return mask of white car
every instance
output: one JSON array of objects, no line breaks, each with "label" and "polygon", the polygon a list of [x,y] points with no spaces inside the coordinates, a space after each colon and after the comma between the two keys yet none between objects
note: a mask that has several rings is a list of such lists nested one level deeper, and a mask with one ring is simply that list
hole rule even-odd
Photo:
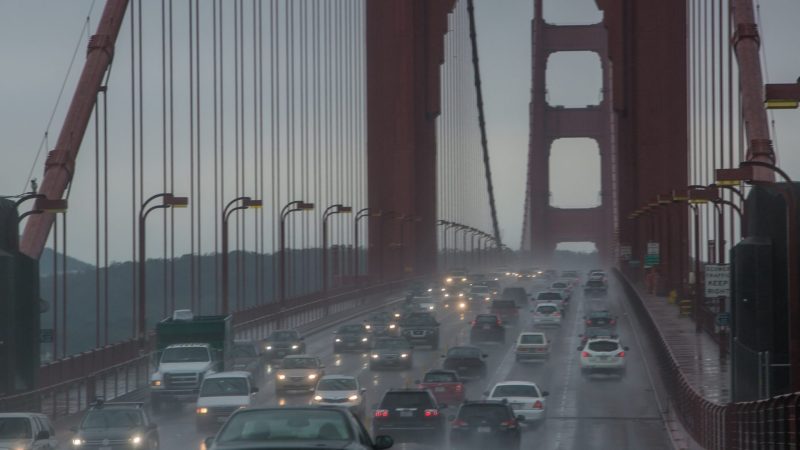
[{"label": "white car", "polygon": [[46,415],[37,413],[0,413],[0,448],[19,449],[47,450],[60,448],[56,437],[54,428],[50,420]]},{"label": "white car", "polygon": [[517,416],[525,416],[524,424],[540,422],[546,418],[546,398],[550,392],[540,390],[535,383],[523,381],[507,381],[498,383],[494,386],[490,392],[485,393],[488,400],[506,400],[512,408]]},{"label": "white car", "polygon": [[594,338],[587,341],[586,345],[578,348],[581,351],[580,364],[582,374],[587,375],[597,372],[612,373],[617,373],[621,376],[625,373],[626,367],[626,352],[630,349],[621,345],[619,339],[613,338]]},{"label": "white car", "polygon": [[533,313],[533,323],[535,327],[550,326],[561,326],[562,318],[562,312],[559,304],[548,302],[542,302],[535,305],[534,309],[530,311]]},{"label": "white car", "polygon": [[554,292],[558,292],[562,294],[563,298],[568,300],[571,296],[572,292],[572,285],[570,281],[564,280],[559,280],[553,283],[552,283],[549,290]]},{"label": "white car", "polygon": [[285,358],[276,374],[275,382],[276,380],[275,388],[276,394],[280,394],[285,391],[294,390],[309,390],[313,392],[319,379],[324,375],[324,366],[319,358],[313,356],[303,355],[290,355]]},{"label": "white car", "polygon": [[550,353],[550,342],[544,332],[522,332],[518,337],[515,349],[515,361],[525,361],[549,359]]},{"label": "white car", "polygon": [[250,372],[244,371],[230,371],[217,373],[206,376],[202,383],[197,400],[196,411],[196,426],[198,431],[214,428],[224,423],[232,413],[241,408],[251,406],[254,396],[259,390],[253,383]]},{"label": "white car", "polygon": [[310,404],[315,405],[336,406],[348,409],[363,420],[365,416],[366,394],[366,388],[360,387],[357,377],[342,375],[326,375],[320,379],[318,383]]},{"label": "white car", "polygon": [[558,305],[560,310],[565,311],[567,304],[566,298],[562,292],[556,291],[547,290],[538,293],[535,298],[535,302],[543,302],[554,303]]}]

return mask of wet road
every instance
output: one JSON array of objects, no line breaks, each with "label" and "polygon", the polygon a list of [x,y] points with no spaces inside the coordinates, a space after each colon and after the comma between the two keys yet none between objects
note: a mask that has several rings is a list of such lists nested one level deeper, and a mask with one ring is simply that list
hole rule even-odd
[{"label": "wet road", "polygon": [[[618,296],[622,291],[614,286],[613,282],[605,304],[620,317],[618,331],[624,345],[629,346],[627,372],[624,378],[601,375],[586,378],[580,373],[577,348],[583,328],[583,315],[593,300],[584,300],[580,291],[574,295],[561,328],[546,330],[552,341],[551,359],[543,363],[515,363],[511,344],[522,329],[531,330],[529,307],[521,310],[520,324],[508,328],[506,345],[483,345],[490,371],[487,380],[467,382],[467,399],[477,399],[496,382],[510,380],[534,381],[551,395],[547,398],[547,420],[540,425],[526,428],[523,433],[522,449],[670,449],[671,445],[660,416],[653,387],[642,357],[642,351],[647,351],[647,346],[642,347],[634,334],[637,330],[627,316],[624,302]],[[442,348],[438,351],[421,348],[415,349],[413,370],[369,371],[367,354],[333,354],[331,329],[306,337],[307,353],[319,356],[326,366],[326,373],[354,374],[368,390],[366,397],[368,411],[365,425],[370,426],[370,407],[378,402],[385,391],[391,388],[410,386],[428,370],[440,367],[442,353],[450,346],[468,343],[470,314],[463,316],[450,311],[439,315]],[[167,411],[153,417],[158,422],[162,450],[177,450],[201,448],[201,443],[208,434],[195,431],[194,405],[185,405],[181,410]],[[272,368],[268,366],[259,384],[256,406],[306,405],[312,394],[290,394],[275,396]],[[394,448],[425,448],[414,444],[396,444]],[[454,414],[456,409],[451,407],[446,414]],[[363,317],[352,319],[358,323]]]}]

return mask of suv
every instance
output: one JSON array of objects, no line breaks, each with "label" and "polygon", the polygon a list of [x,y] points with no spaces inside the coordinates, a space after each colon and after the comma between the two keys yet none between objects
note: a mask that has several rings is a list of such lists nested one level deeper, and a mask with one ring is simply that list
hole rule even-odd
[{"label": "suv", "polygon": [[412,345],[418,344],[429,345],[435,350],[439,348],[439,323],[430,312],[412,312],[405,316],[400,323],[401,331],[402,336]]},{"label": "suv", "polygon": [[373,435],[387,435],[393,438],[395,442],[410,442],[425,440],[439,448],[445,448],[447,436],[445,418],[440,409],[447,405],[438,405],[432,393],[423,389],[391,389],[386,392],[374,414],[372,423]]},{"label": "suv", "polygon": [[397,325],[397,318],[389,311],[381,311],[376,313],[371,314],[369,318],[364,321],[366,328],[375,336],[387,335],[394,336],[398,334],[399,329]]},{"label": "suv", "polygon": [[595,310],[590,312],[584,317],[585,323],[587,327],[606,327],[612,329],[616,327],[617,321],[617,316],[612,315],[610,311],[606,310]]},{"label": "suv", "polygon": [[561,311],[557,303],[542,302],[537,304],[531,312],[533,313],[533,324],[535,327],[548,326],[561,326],[562,318]]},{"label": "suv", "polygon": [[536,302],[544,302],[553,303],[557,304],[560,310],[563,311],[567,308],[567,302],[564,296],[561,292],[551,291],[542,291],[537,294],[536,298]]},{"label": "suv", "polygon": [[502,322],[516,323],[518,321],[519,313],[519,307],[514,300],[492,300],[489,310],[490,313],[498,316]]},{"label": "suv", "polygon": [[515,361],[522,361],[549,359],[550,353],[550,342],[544,332],[521,332],[517,340],[515,350]]},{"label": "suv", "polygon": [[264,341],[265,356],[269,360],[276,359],[280,359],[288,355],[301,354],[305,354],[305,347],[304,338],[295,330],[275,330]]},{"label": "suv", "polygon": [[261,374],[264,368],[262,355],[260,351],[262,347],[254,341],[235,341],[232,350],[232,369],[248,371],[254,378],[258,378]]},{"label": "suv", "polygon": [[520,447],[521,433],[519,422],[524,420],[524,416],[516,416],[510,405],[504,401],[484,400],[482,401],[468,401],[463,403],[451,423],[450,441],[451,447],[462,448],[493,448],[518,450]]},{"label": "suv", "polygon": [[584,287],[584,295],[587,297],[603,297],[607,295],[607,286],[603,279],[597,278],[592,278],[587,281]]},{"label": "suv", "polygon": [[490,301],[492,297],[490,287],[483,285],[473,285],[470,289],[468,296],[468,300],[474,305],[479,304]]},{"label": "suv", "polygon": [[48,417],[44,414],[32,413],[0,413],[0,448],[11,448],[15,449],[19,448],[39,450],[52,449],[58,448],[58,443],[53,425]]},{"label": "suv", "polygon": [[143,403],[125,403],[121,402],[105,403],[101,399],[89,408],[78,427],[73,427],[74,436],[71,440],[73,446],[81,448],[132,448],[154,450],[159,448],[159,442],[158,427],[150,418],[143,407]]},{"label": "suv", "polygon": [[518,306],[527,306],[529,296],[527,292],[524,287],[508,287],[502,290],[501,298],[514,300]]},{"label": "suv", "polygon": [[196,427],[198,431],[214,428],[224,423],[232,413],[238,409],[251,406],[254,394],[259,391],[252,381],[251,373],[242,371],[232,371],[213,374],[206,377],[203,381],[197,401],[196,410]]},{"label": "suv", "polygon": [[363,351],[371,349],[371,340],[370,331],[365,324],[348,324],[340,326],[334,333],[334,338],[333,349],[334,353],[340,353],[344,351]]},{"label": "suv", "polygon": [[479,314],[472,322],[470,333],[470,342],[472,343],[480,341],[497,341],[503,343],[505,342],[505,328],[497,315],[491,314]]},{"label": "suv", "polygon": [[487,367],[484,359],[488,357],[488,354],[483,354],[479,348],[474,346],[455,346],[448,350],[446,355],[441,355],[444,360],[441,367],[445,370],[451,370],[456,372],[461,379],[473,378],[482,379],[487,377]]},{"label": "suv", "polygon": [[621,345],[619,339],[609,338],[596,338],[587,340],[586,345],[578,348],[581,352],[580,365],[582,374],[588,375],[594,372],[618,373],[620,376],[624,375],[626,366],[625,355],[629,348]]}]

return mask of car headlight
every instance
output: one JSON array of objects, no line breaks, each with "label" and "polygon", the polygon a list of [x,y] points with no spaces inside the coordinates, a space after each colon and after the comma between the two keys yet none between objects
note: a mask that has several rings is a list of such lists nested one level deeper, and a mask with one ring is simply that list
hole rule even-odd
[{"label": "car headlight", "polygon": [[459,304],[459,308],[464,309],[466,306],[467,305],[463,302],[462,302],[460,303]]},{"label": "car headlight", "polygon": [[371,325],[368,324],[366,325],[365,326],[366,329],[371,329]]},{"label": "car headlight", "polygon": [[452,278],[448,278],[447,277],[446,282],[450,283],[454,280]]},{"label": "car headlight", "polygon": [[278,380],[284,380],[286,377],[286,375],[284,374],[278,374],[277,377]]},{"label": "car headlight", "polygon": [[358,395],[352,395],[348,397],[349,402],[350,401],[356,401],[360,398],[359,397]]},{"label": "car headlight", "polygon": [[400,355],[402,359],[403,358],[407,358],[409,355],[405,353],[404,353]]},{"label": "car headlight", "polygon": [[72,441],[73,446],[80,446],[85,442],[80,438],[73,438]]},{"label": "car headlight", "polygon": [[428,310],[429,309],[430,310],[434,310],[434,306],[429,306]]},{"label": "car headlight", "polygon": [[459,293],[459,297],[464,297],[464,293]]},{"label": "car headlight", "polygon": [[395,324],[391,324],[390,323],[389,328],[392,329],[396,328],[396,325]]},{"label": "car headlight", "polygon": [[432,288],[430,288],[426,291],[431,292],[432,292]]},{"label": "car headlight", "polygon": [[292,345],[291,348],[292,350],[296,350],[300,347],[299,346],[295,344],[296,345]]},{"label": "car headlight", "polygon": [[461,279],[462,282],[466,282],[467,280],[467,278],[465,277]]},{"label": "car headlight", "polygon": [[445,298],[449,297],[449,293],[445,293],[444,296]]},{"label": "car headlight", "polygon": [[378,359],[379,358],[379,354],[373,354],[370,356],[374,359]]},{"label": "car headlight", "polygon": [[151,382],[151,386],[156,387],[160,387],[162,384],[162,380],[152,380]]},{"label": "car headlight", "polygon": [[365,336],[363,339],[362,337],[362,342],[367,342],[368,340],[367,336],[366,338]]},{"label": "car headlight", "polygon": [[323,397],[319,395],[315,395],[313,399],[316,401],[322,401]]},{"label": "car headlight", "polygon": [[134,436],[130,438],[130,442],[136,446],[137,446],[142,443],[143,439],[142,440],[142,436],[138,435],[134,435]]},{"label": "car headlight", "polygon": [[204,407],[200,407],[196,408],[196,413],[200,415],[204,415],[208,413],[208,408]]},{"label": "car headlight", "polygon": [[308,377],[308,379],[313,380],[317,378],[317,374],[309,374]]},{"label": "car headlight", "polygon": [[395,312],[394,317],[397,318],[401,317],[401,314],[400,313],[396,313]]},{"label": "car headlight", "polygon": [[270,345],[268,345],[264,348],[266,348],[266,350],[271,350],[274,348]]},{"label": "car headlight", "polygon": [[339,338],[335,338],[335,342],[341,342],[341,339]]}]

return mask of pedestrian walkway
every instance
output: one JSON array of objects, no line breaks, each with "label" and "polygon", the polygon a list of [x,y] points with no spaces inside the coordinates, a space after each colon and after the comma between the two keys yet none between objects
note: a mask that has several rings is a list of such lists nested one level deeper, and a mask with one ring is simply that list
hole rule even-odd
[{"label": "pedestrian walkway", "polygon": [[673,303],[669,303],[667,298],[645,293],[643,286],[636,286],[637,292],[656,323],[661,334],[669,346],[687,380],[708,400],[720,404],[724,404],[730,402],[730,382],[729,361],[727,357],[720,357],[719,345],[704,331],[696,331],[695,322],[689,317],[681,316],[679,306]]}]

